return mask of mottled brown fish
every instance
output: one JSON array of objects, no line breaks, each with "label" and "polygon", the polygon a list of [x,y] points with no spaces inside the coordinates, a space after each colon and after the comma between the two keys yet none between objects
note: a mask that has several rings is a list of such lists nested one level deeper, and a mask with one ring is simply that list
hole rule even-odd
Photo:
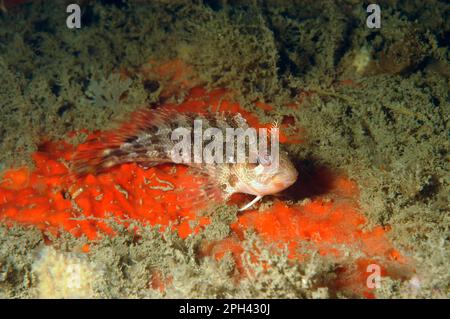
[{"label": "mottled brown fish", "polygon": [[[134,113],[129,121],[117,129],[106,132],[94,140],[89,141],[84,148],[75,154],[72,163],[72,171],[78,175],[97,174],[107,169],[123,163],[137,163],[143,167],[150,167],[165,163],[173,163],[172,151],[177,141],[172,140],[171,133],[176,129],[181,127],[193,130],[195,120],[201,120],[204,129],[211,128],[219,128],[225,137],[225,130],[229,128],[246,130],[249,126],[246,121],[239,113],[235,114],[222,112],[201,114],[178,112],[174,109],[144,109]],[[270,159],[257,156],[257,162],[250,162],[248,155],[245,161],[237,163],[236,158],[228,159],[222,163],[183,163],[193,169],[195,173],[208,177],[208,183],[201,186],[209,198],[218,194],[221,200],[225,200],[235,193],[243,193],[255,195],[255,199],[240,209],[244,210],[250,207],[264,196],[277,193],[292,185],[297,179],[298,173],[286,153],[279,151],[279,165],[270,165]]]}]

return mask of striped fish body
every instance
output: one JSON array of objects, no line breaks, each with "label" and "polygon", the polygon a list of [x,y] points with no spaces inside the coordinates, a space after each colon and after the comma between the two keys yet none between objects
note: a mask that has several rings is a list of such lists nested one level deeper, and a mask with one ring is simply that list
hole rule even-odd
[{"label": "striped fish body", "polygon": [[[243,132],[249,128],[245,119],[238,113],[207,113],[203,114],[178,112],[174,109],[159,109],[155,110],[146,108],[132,114],[131,119],[117,129],[105,132],[98,138],[88,141],[79,152],[75,154],[72,163],[72,170],[76,175],[97,174],[115,166],[126,163],[137,163],[143,167],[150,167],[165,163],[174,163],[174,150],[180,141],[173,138],[173,132],[181,128],[192,133],[189,140],[191,156],[183,164],[191,167],[194,173],[208,177],[208,183],[202,186],[207,194],[220,194],[220,199],[224,200],[234,193],[246,193],[261,197],[274,192],[270,188],[271,178],[281,173],[287,176],[286,184],[292,184],[298,175],[292,164],[284,153],[280,157],[280,165],[276,172],[269,171],[265,172],[257,162],[251,161],[250,152],[245,152],[244,161],[237,162],[237,150],[233,152],[234,156],[230,158],[226,156],[227,147],[236,147],[238,143],[226,143],[227,129],[237,130]],[[201,133],[213,128],[221,133],[222,138],[223,162],[206,162],[195,158],[195,151],[201,150],[208,142],[194,137],[197,128],[196,124],[201,123]],[[244,148],[249,151],[248,139]],[[278,180],[277,190],[281,185]]]}]

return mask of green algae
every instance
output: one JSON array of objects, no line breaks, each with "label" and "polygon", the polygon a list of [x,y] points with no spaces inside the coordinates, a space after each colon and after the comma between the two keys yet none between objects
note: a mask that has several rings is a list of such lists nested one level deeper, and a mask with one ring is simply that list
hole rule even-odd
[{"label": "green algae", "polygon": [[[289,116],[295,119],[295,125],[304,129],[306,143],[286,147],[296,162],[311,162],[347,172],[361,187],[360,205],[369,220],[368,227],[378,224],[392,226],[390,237],[402,253],[415,261],[420,287],[413,294],[408,282],[386,279],[378,296],[389,298],[416,297],[445,297],[448,292],[449,275],[448,164],[449,75],[448,48],[445,38],[450,26],[445,14],[450,8],[444,1],[381,1],[383,20],[381,30],[371,30],[365,27],[365,11],[358,1],[257,1],[250,3],[239,1],[232,7],[218,0],[217,6],[158,1],[149,3],[127,2],[125,6],[86,4],[82,30],[69,30],[64,27],[65,7],[63,1],[50,6],[38,1],[15,8],[0,17],[0,168],[31,164],[30,156],[42,138],[61,139],[69,131],[84,129],[92,130],[110,128],[115,120],[145,104],[158,102],[161,90],[149,90],[142,76],[136,75],[124,80],[117,75],[122,69],[136,70],[150,59],[180,58],[193,67],[203,83],[209,87],[225,87],[232,90],[241,104],[267,122]],[[184,241],[169,233],[162,235],[155,229],[148,229],[139,241],[123,228],[115,238],[103,238],[88,255],[91,260],[105,267],[105,274],[95,287],[100,297],[329,297],[338,294],[325,287],[333,272],[333,264],[316,256],[309,264],[290,265],[283,254],[266,256],[276,267],[236,286],[231,279],[236,268],[230,255],[218,262],[209,258],[200,259],[195,255],[202,240],[221,239],[229,235],[229,226],[236,217],[236,208],[224,206],[217,212],[210,212],[213,222],[205,231]],[[21,227],[2,231],[0,250],[0,295],[8,297],[29,297],[34,281],[31,269],[35,251],[43,241],[36,230]],[[163,293],[147,288],[155,269],[172,278],[174,284]],[[84,241],[64,236],[55,240],[62,250],[72,251]],[[365,49],[370,61],[364,71],[358,73],[353,64],[354,56]],[[264,111],[251,104],[258,99],[276,106],[273,111]],[[297,101],[295,109],[286,106]]]},{"label": "green algae", "polygon": [[35,280],[32,273],[32,265],[36,256],[33,252],[43,244],[43,237],[38,229],[21,227],[7,228],[1,225],[0,232],[0,298],[25,298],[32,297],[31,289]]}]

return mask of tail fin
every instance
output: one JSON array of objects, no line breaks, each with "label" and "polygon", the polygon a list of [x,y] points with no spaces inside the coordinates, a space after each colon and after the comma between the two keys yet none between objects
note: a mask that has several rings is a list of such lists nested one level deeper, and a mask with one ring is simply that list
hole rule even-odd
[{"label": "tail fin", "polygon": [[[85,143],[79,146],[72,159],[71,168],[72,172],[79,176],[90,174],[96,174],[117,165],[129,162],[137,162],[143,164],[148,167],[167,162],[167,158],[162,154],[156,152],[154,157],[150,158],[145,154],[149,149],[150,145],[141,145],[134,143],[142,133],[146,132],[151,133],[152,129],[155,129],[164,125],[168,118],[171,118],[172,110],[169,108],[162,110],[154,110],[145,108],[132,113],[131,118],[118,128],[103,132],[99,135],[90,139]],[[124,144],[133,145],[129,148],[124,148]]]},{"label": "tail fin", "polygon": [[113,154],[119,150],[120,145],[118,144],[106,143],[100,138],[90,140],[84,144],[80,145],[73,157],[70,168],[75,175],[82,176],[88,174],[96,174],[110,167],[120,164],[120,163]]}]

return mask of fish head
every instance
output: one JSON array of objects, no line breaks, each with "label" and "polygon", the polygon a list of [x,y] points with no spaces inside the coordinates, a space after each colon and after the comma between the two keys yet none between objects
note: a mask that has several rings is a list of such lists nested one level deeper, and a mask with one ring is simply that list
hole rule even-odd
[{"label": "fish head", "polygon": [[280,152],[277,163],[273,162],[270,157],[258,157],[258,163],[249,163],[242,166],[237,170],[236,174],[239,180],[239,185],[238,192],[246,193],[261,196],[276,194],[286,189],[296,182],[298,176],[298,172],[292,162],[285,153]]}]

